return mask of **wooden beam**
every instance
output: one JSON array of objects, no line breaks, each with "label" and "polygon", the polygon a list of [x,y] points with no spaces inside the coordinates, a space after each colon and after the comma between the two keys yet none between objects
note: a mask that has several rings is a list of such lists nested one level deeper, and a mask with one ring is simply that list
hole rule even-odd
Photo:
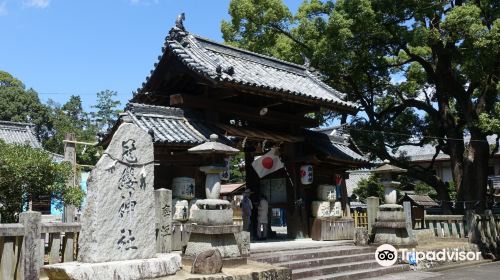
[{"label": "wooden beam", "polygon": [[181,94],[170,95],[170,106],[177,107],[199,108],[212,110],[254,121],[269,123],[269,122],[274,123],[293,124],[297,126],[306,127],[317,127],[319,124],[317,120],[307,118],[290,114],[269,110],[263,117],[259,113],[260,108],[254,108],[233,103],[226,102],[218,100],[215,101],[201,96],[196,96]]}]

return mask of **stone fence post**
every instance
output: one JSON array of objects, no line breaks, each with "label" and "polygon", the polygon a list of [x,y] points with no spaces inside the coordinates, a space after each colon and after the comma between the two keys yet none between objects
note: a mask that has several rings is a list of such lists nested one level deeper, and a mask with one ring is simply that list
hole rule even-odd
[{"label": "stone fence post", "polygon": [[155,195],[155,207],[156,225],[157,223],[156,232],[156,253],[170,253],[172,249],[172,191],[167,189],[162,188],[154,191]]},{"label": "stone fence post", "polygon": [[19,213],[19,222],[23,224],[24,228],[24,236],[21,251],[21,271],[22,279],[27,280],[38,280],[41,266],[43,261],[41,254],[42,251],[40,239],[41,233],[41,213],[33,211]]},{"label": "stone fence post", "polygon": [[372,228],[378,213],[379,207],[379,198],[377,197],[368,197],[367,200],[367,208],[368,230],[368,234],[372,234]]},{"label": "stone fence post", "polygon": [[405,217],[405,219],[406,229],[411,240],[412,239],[414,238],[413,232],[412,217],[412,209],[411,202],[409,201],[405,201],[403,202],[403,206]]}]

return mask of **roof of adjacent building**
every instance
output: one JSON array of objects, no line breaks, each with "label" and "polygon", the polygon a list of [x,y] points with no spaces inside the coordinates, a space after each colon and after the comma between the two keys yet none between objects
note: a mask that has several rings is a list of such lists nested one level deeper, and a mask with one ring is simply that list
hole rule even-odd
[{"label": "roof of adjacent building", "polygon": [[405,194],[405,196],[401,198],[401,201],[403,201],[407,199],[411,201],[414,204],[418,206],[427,207],[436,207],[440,205],[427,195],[421,195],[409,194]]},{"label": "roof of adjacent building", "polygon": [[[150,105],[134,103],[129,103],[126,108],[125,113],[122,114],[121,118],[128,116],[133,122],[146,131],[152,134],[154,143],[162,143],[192,145],[197,145],[209,141],[210,135],[216,132],[201,122],[186,118],[183,109],[161,106]],[[227,142],[228,140],[224,138],[222,141]]]},{"label": "roof of adjacent building", "polygon": [[244,183],[223,184],[221,184],[221,187],[220,194],[225,194],[225,195],[229,194],[238,193],[242,193],[244,190],[245,185],[246,187],[246,183],[242,182]]},{"label": "roof of adjacent building", "polygon": [[40,142],[37,138],[34,131],[34,126],[33,124],[17,122],[4,121],[0,121],[0,139],[6,142],[6,143],[13,144],[28,145],[34,148],[41,148],[42,146]]},{"label": "roof of adjacent building", "polygon": [[371,175],[371,171],[368,169],[360,169],[356,170],[350,170],[346,171],[349,173],[349,178],[345,180],[346,184],[347,193],[349,197],[353,194],[353,190],[358,187],[359,182],[364,179],[368,179]]},{"label": "roof of adjacent building", "polygon": [[311,130],[310,131],[310,135],[313,137],[310,140],[316,148],[324,153],[328,156],[335,157],[346,160],[361,163],[369,163],[369,161],[366,157],[362,155],[351,141],[349,134],[345,133],[345,131],[341,130],[342,126],[338,127],[333,127]]},{"label": "roof of adjacent building", "polygon": [[[422,146],[405,145],[398,148],[394,154],[402,157],[406,157],[410,161],[414,162],[423,161],[423,162],[427,161],[431,161],[435,154],[436,150],[436,146],[430,144],[426,144]],[[496,145],[496,136],[498,135],[495,134],[487,136],[487,140],[490,146]],[[449,160],[450,158],[449,156],[440,151],[436,157],[436,160]],[[469,142],[470,138],[469,136],[464,137],[464,142],[467,143]],[[500,155],[500,150],[495,154],[496,155]]]},{"label": "roof of adjacent building", "polygon": [[[282,98],[297,99],[310,102],[314,104],[332,107],[342,111],[356,112],[358,107],[353,103],[344,101],[345,95],[329,86],[322,81],[319,74],[311,68],[296,64],[215,42],[174,28],[165,39],[165,46],[159,59],[161,64],[164,55],[172,53],[187,67],[192,71],[215,84],[227,84],[250,90],[259,91],[263,94]],[[148,76],[142,87],[138,89],[138,93],[146,93],[153,90],[150,84],[151,80]],[[151,76],[155,76],[157,69],[156,64]]]}]

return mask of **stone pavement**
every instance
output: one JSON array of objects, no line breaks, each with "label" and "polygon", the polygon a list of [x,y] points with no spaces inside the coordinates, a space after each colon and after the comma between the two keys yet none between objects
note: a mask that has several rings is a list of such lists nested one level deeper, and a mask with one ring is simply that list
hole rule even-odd
[{"label": "stone pavement", "polygon": [[463,267],[437,272],[414,271],[385,275],[382,277],[368,278],[365,280],[401,280],[405,279],[410,280],[420,280],[422,279],[433,280],[493,280],[500,279],[500,262],[492,262],[494,263],[479,264],[479,265]]}]

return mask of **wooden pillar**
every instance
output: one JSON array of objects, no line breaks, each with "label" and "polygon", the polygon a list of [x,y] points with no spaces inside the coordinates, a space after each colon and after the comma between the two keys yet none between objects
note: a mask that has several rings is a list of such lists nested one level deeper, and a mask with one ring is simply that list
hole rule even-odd
[{"label": "wooden pillar", "polygon": [[344,211],[344,216],[350,218],[351,216],[350,210],[350,206],[348,202],[348,195],[346,185],[346,179],[348,179],[348,173],[344,173],[346,172],[340,174],[341,177],[342,175],[341,186],[341,190],[342,194],[341,201],[342,207]]},{"label": "wooden pillar", "polygon": [[22,223],[24,227],[24,238],[21,251],[22,268],[21,271],[22,279],[29,280],[38,280],[40,272],[41,261],[39,260],[40,256],[41,214],[40,212],[29,211],[27,212],[20,213],[19,218],[20,223]]},{"label": "wooden pillar", "polygon": [[[68,179],[67,185],[71,186],[75,186],[79,185],[77,181],[76,170],[76,143],[73,143],[76,141],[75,134],[71,133],[67,133],[64,140],[72,142],[64,142],[64,161],[67,161],[71,163],[72,169],[73,174]],[[74,205],[64,205],[63,216],[63,222],[74,222],[74,218],[76,210]]]},{"label": "wooden pillar", "polygon": [[[260,180],[257,174],[252,166],[252,162],[254,161],[255,151],[255,147],[249,146],[244,148],[245,156],[245,170],[246,184],[246,188],[251,190],[252,193],[249,198],[251,199],[252,203],[259,200],[260,192]],[[256,236],[257,214],[258,213],[257,208],[254,204],[253,210],[252,212],[251,219],[250,232],[251,236]]]},{"label": "wooden pillar", "polygon": [[155,190],[155,213],[157,226],[156,233],[156,253],[170,253],[172,250],[172,232],[171,228],[172,220],[172,191],[167,189],[162,188]]}]

